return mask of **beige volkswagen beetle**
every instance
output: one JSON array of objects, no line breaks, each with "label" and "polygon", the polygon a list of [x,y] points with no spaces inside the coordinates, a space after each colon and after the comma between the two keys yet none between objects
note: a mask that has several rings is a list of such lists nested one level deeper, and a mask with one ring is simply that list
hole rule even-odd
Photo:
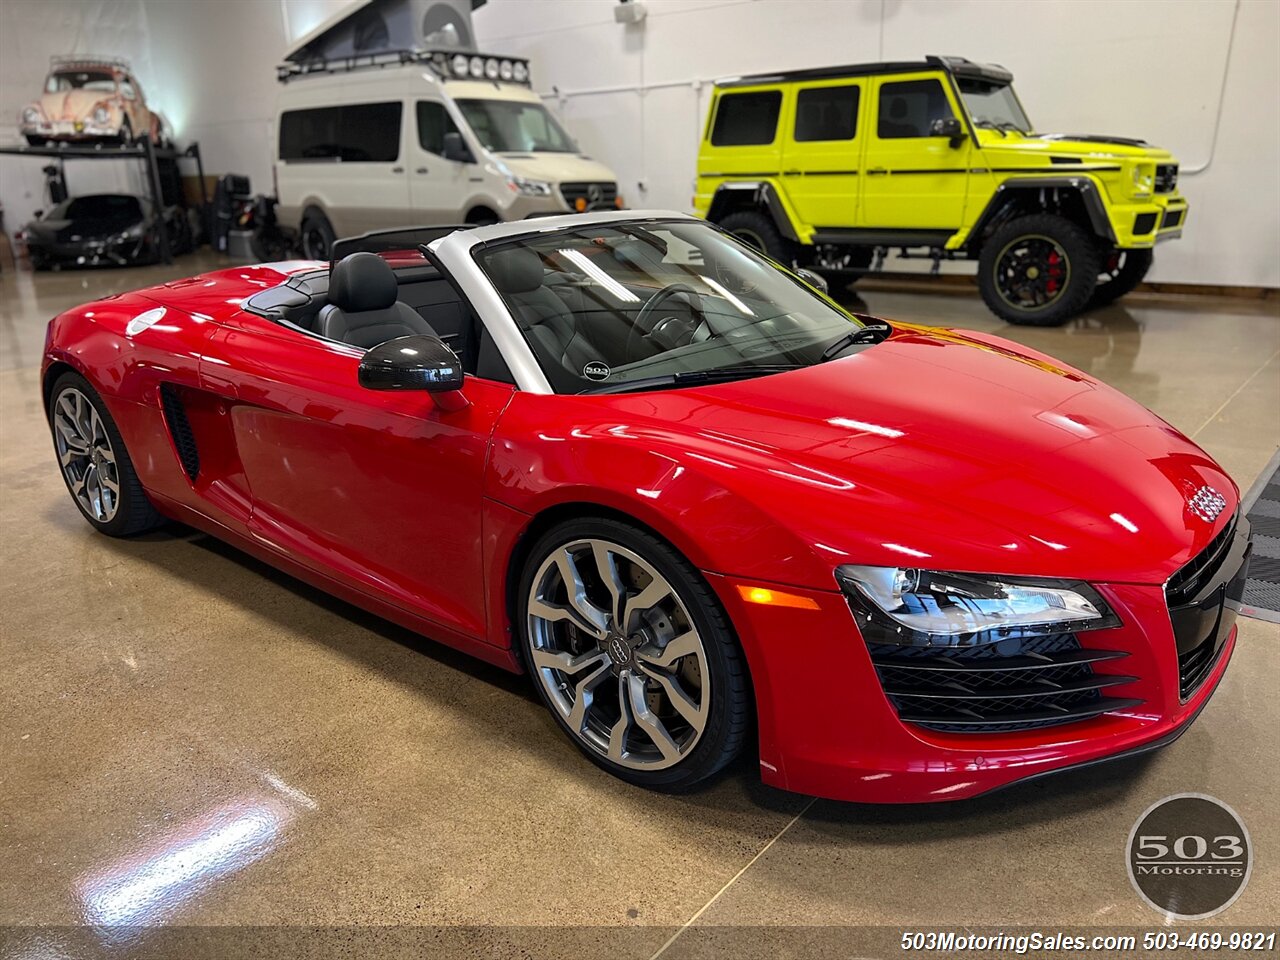
[{"label": "beige volkswagen beetle", "polygon": [[87,55],[53,56],[42,95],[22,110],[19,119],[19,129],[31,146],[42,146],[51,141],[88,141],[129,143],[147,135],[157,146],[167,140],[163,117],[148,107],[142,90],[126,60]]}]

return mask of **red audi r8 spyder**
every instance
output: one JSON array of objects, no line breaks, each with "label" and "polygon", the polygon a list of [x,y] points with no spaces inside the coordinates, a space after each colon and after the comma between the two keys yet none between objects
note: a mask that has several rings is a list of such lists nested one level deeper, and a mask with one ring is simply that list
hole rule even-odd
[{"label": "red audi r8 spyder", "polygon": [[227,269],[88,304],[51,321],[41,378],[59,465],[76,506],[98,531],[129,536],[173,517],[387,618],[531,678],[555,722],[598,765],[629,782],[669,790],[692,787],[723,768],[754,739],[764,781],[790,790],[853,801],[914,802],[966,798],[1028,777],[1165,745],[1185,730],[1219,683],[1231,654],[1249,535],[1235,484],[1206,453],[1157,416],[1086,374],[995,336],[892,323],[848,313],[815,286],[710,225],[675,213],[626,211],[441,230],[417,252],[377,253],[340,242],[333,263],[291,262]]}]

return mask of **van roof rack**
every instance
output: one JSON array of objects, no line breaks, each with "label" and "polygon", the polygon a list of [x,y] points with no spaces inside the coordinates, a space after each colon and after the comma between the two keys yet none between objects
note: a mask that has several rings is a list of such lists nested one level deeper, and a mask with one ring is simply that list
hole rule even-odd
[{"label": "van roof rack", "polygon": [[75,67],[112,67],[127,71],[132,71],[129,61],[121,57],[109,56],[101,56],[90,54],[69,54],[50,56],[50,70],[68,69]]},{"label": "van roof rack", "polygon": [[528,59],[458,50],[382,50],[327,59],[315,59],[284,63],[277,66],[277,80],[282,83],[310,75],[342,73],[360,70],[393,68],[413,63],[425,64],[443,80],[470,80],[498,82],[530,86],[531,79]]}]

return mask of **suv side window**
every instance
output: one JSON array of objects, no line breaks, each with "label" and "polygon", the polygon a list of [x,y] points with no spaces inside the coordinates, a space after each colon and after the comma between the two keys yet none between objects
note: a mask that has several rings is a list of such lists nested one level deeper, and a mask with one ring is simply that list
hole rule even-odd
[{"label": "suv side window", "polygon": [[724,94],[720,96],[711,135],[711,145],[718,146],[768,145],[775,139],[782,97],[781,90]]},{"label": "suv side window", "polygon": [[822,87],[803,89],[798,92],[797,99],[794,140],[798,142],[852,140],[856,134],[856,123],[860,91],[858,86]]},{"label": "suv side window", "polygon": [[882,139],[930,137],[933,120],[953,118],[954,114],[940,82],[934,78],[899,82],[883,83],[880,87],[877,135]]},{"label": "suv side window", "polygon": [[433,101],[418,101],[416,105],[416,116],[419,142],[423,150],[438,155],[443,155],[443,143],[445,134],[459,131],[443,104]]},{"label": "suv side window", "polygon": [[339,159],[346,162],[393,162],[399,158],[402,103],[397,102],[355,104],[288,111],[281,114],[279,128],[279,160],[294,161]]},{"label": "suv side window", "polygon": [[132,100],[136,100],[137,96],[132,79],[128,77],[123,77],[120,82],[120,90],[125,99]]}]

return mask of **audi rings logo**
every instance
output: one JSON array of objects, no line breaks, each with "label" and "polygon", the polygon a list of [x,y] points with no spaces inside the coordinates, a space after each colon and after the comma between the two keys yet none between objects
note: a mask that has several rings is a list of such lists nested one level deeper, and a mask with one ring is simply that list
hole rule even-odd
[{"label": "audi rings logo", "polygon": [[1169,918],[1192,920],[1213,916],[1230,906],[1242,894],[1251,873],[1253,850],[1249,833],[1238,813],[1215,798],[1203,794],[1187,793],[1165,798],[1148,808],[1139,818],[1130,832],[1127,847],[1127,868],[1132,885],[1146,903]]},{"label": "audi rings logo", "polygon": [[1187,501],[1188,507],[1193,514],[1203,520],[1212,523],[1226,506],[1227,501],[1218,491],[1206,485],[1202,485]]}]

